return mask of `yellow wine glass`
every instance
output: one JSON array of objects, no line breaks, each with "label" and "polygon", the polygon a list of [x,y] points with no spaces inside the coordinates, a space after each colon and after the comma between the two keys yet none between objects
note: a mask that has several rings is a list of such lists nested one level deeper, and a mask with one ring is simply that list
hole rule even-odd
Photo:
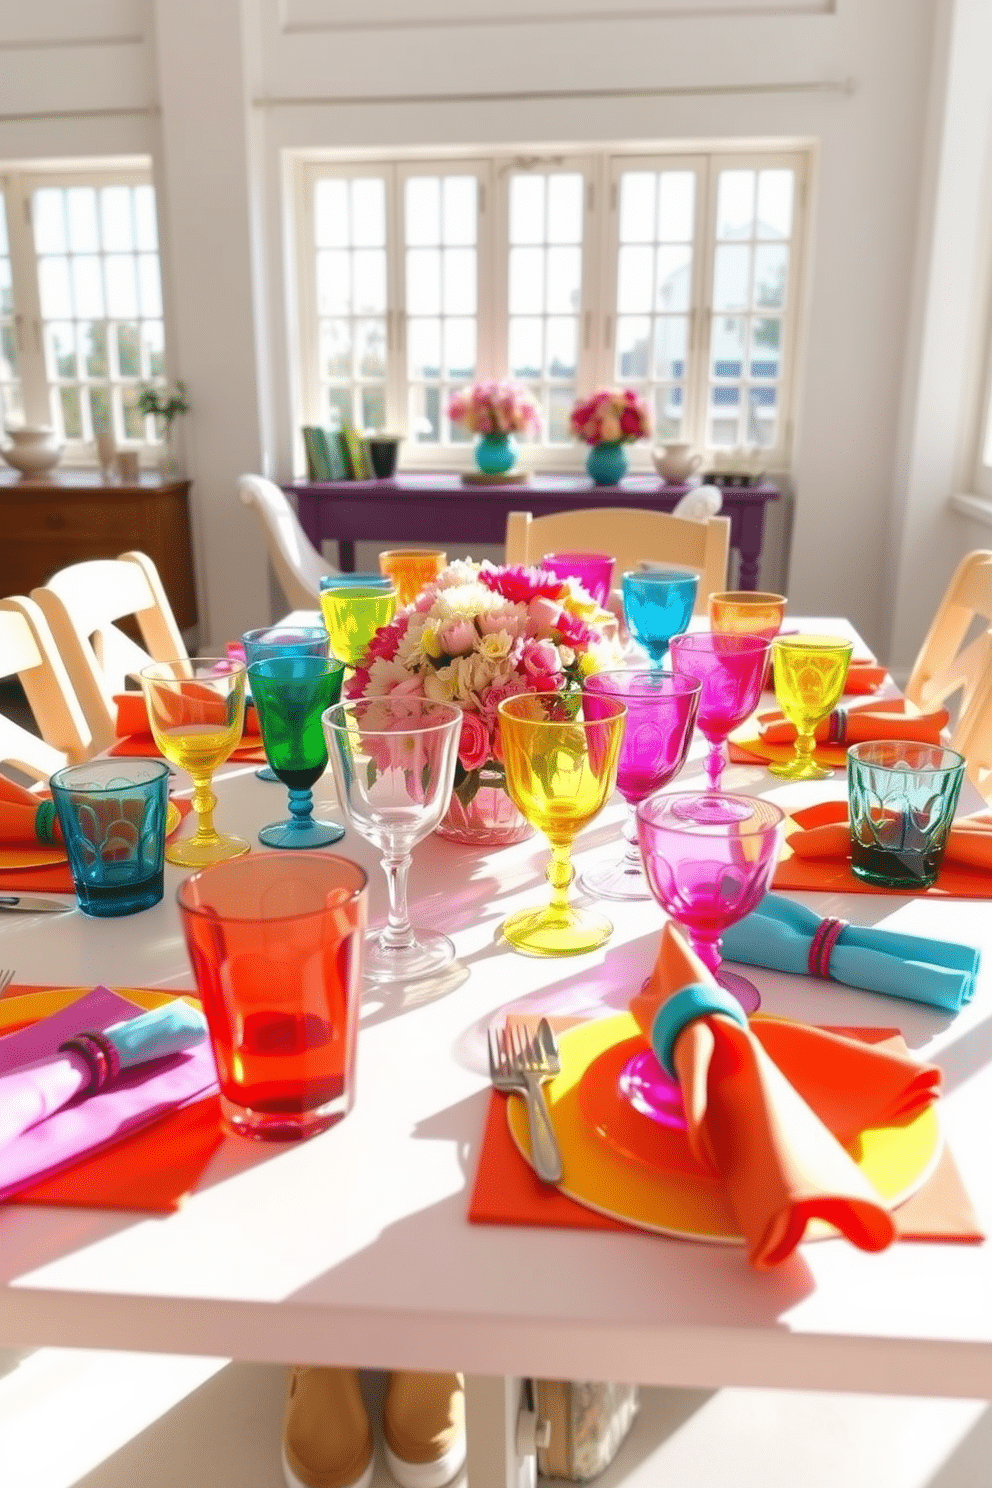
[{"label": "yellow wine glass", "polygon": [[833,636],[797,634],[777,637],[772,644],[772,658],[776,698],[782,711],[797,729],[794,756],[790,761],[768,765],[773,774],[789,779],[821,779],[830,777],[831,771],[816,764],[813,758],[816,725],[830,714],[842,695],[854,642]]},{"label": "yellow wine glass", "polygon": [[397,605],[397,593],[395,584],[389,588],[356,585],[324,588],[320,593],[320,603],[333,655],[351,668],[360,663],[374,634],[393,619]]},{"label": "yellow wine glass", "polygon": [[594,716],[585,717],[581,693],[524,693],[504,700],[499,706],[499,727],[508,793],[524,816],[549,839],[552,855],[547,871],[552,893],[550,903],[539,910],[522,910],[510,916],[502,926],[504,936],[518,951],[541,956],[581,954],[601,946],[612,934],[613,924],[604,916],[575,906],[567,894],[574,876],[570,853],[575,835],[599,813],[614,789],[627,709],[617,697],[597,696]]},{"label": "yellow wine glass", "polygon": [[238,836],[218,834],[212,821],[216,798],[211,786],[215,769],[227,760],[241,739],[244,719],[246,672],[245,664],[224,658],[203,658],[150,664],[139,673],[152,733],[161,754],[191,775],[194,786],[192,804],[197,816],[197,831],[194,837],[166,844],[165,859],[181,866],[199,868],[242,855],[250,850],[250,841]]}]

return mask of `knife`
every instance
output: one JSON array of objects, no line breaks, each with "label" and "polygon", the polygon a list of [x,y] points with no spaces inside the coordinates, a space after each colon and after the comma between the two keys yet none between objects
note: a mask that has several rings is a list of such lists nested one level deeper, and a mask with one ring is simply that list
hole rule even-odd
[{"label": "knife", "polygon": [[12,895],[0,893],[0,910],[31,912],[53,912],[73,910],[77,907],[76,897],[67,895],[61,897],[32,894]]}]

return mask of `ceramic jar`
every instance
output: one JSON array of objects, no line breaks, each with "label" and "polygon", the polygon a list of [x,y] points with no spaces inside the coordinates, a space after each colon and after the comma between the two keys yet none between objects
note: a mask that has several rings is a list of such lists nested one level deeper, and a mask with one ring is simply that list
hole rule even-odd
[{"label": "ceramic jar", "polygon": [[5,432],[10,442],[0,448],[0,454],[7,463],[27,476],[41,476],[55,467],[61,458],[63,446],[50,425],[21,425],[7,428]]}]

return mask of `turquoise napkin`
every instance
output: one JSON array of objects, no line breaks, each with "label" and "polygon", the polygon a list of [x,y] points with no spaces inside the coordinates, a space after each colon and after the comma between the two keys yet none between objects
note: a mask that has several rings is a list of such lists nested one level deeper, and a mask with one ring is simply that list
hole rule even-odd
[{"label": "turquoise napkin", "polygon": [[[961,944],[913,936],[878,928],[847,925],[841,930],[829,955],[830,978],[859,989],[905,998],[956,1013],[973,998],[980,961],[980,951]],[[725,931],[721,939],[724,959],[802,975],[810,974],[809,961],[810,948],[823,920],[813,911],[780,895],[767,894],[752,913]]]}]

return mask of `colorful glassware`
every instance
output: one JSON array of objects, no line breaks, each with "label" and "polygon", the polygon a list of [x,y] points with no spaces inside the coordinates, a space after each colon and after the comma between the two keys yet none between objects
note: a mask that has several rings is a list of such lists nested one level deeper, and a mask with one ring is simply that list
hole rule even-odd
[{"label": "colorful glassware", "polygon": [[390,589],[357,585],[329,587],[320,592],[320,603],[329,637],[332,654],[347,665],[353,667],[360,663],[374,633],[393,619],[397,605],[397,592],[394,584]]},{"label": "colorful glassware", "polygon": [[684,764],[693,733],[702,687],[696,679],[657,669],[643,670],[612,670],[592,674],[583,683],[585,715],[596,718],[601,697],[619,698],[628,709],[618,761],[617,788],[630,808],[623,830],[627,850],[620,858],[583,871],[580,880],[582,888],[600,897],[623,900],[652,898],[644,873],[634,814],[636,804],[674,779]]},{"label": "colorful glassware", "polygon": [[759,636],[715,634],[711,632],[695,632],[674,637],[671,644],[672,667],[678,674],[697,678],[702,686],[697,723],[710,746],[705,762],[710,791],[719,792],[728,755],[726,740],[730,732],[750,716],[759,703],[771,644]]},{"label": "colorful glassware", "polygon": [[798,634],[777,637],[772,644],[774,686],[779,707],[797,731],[793,759],[783,763],[771,763],[768,768],[773,774],[789,779],[822,779],[830,777],[831,771],[818,765],[813,758],[816,725],[830,714],[842,696],[854,643],[835,636]]},{"label": "colorful glassware", "polygon": [[391,587],[395,587],[392,580],[387,576],[380,573],[364,572],[340,573],[324,575],[319,582],[320,590],[337,588],[360,587],[387,590]]},{"label": "colorful glassware", "polygon": [[509,793],[525,817],[548,837],[553,852],[547,872],[552,891],[551,902],[539,910],[522,910],[510,916],[502,926],[504,937],[519,950],[539,956],[582,954],[603,944],[612,934],[613,924],[605,917],[572,904],[568,893],[574,874],[570,856],[574,838],[603,808],[615,785],[626,707],[620,699],[603,695],[596,698],[594,716],[586,715],[582,693],[526,693],[505,699],[499,705],[499,725]]},{"label": "colorful glassware", "polygon": [[345,830],[338,822],[314,821],[312,787],[327,767],[328,753],[321,722],[323,712],[339,701],[345,665],[340,660],[311,656],[277,656],[250,664],[248,676],[259,719],[263,745],[276,777],[288,787],[290,818],[261,828],[258,840],[272,849],[326,847],[340,840]]},{"label": "colorful glassware", "polygon": [[711,631],[725,634],[750,634],[759,636],[770,641],[778,634],[784,619],[787,601],[785,596],[763,591],[736,590],[712,593],[709,597],[708,608]]},{"label": "colorful glassware", "polygon": [[164,757],[190,774],[194,785],[192,803],[198,819],[196,835],[166,843],[165,860],[185,867],[202,867],[249,852],[251,843],[239,836],[218,834],[212,819],[217,800],[212,788],[212,777],[217,768],[226,761],[241,739],[244,719],[246,665],[225,657],[194,659],[150,664],[141,670],[140,677],[154,741]]},{"label": "colorful glassware", "polygon": [[728,971],[721,965],[721,932],[751,912],[768,890],[775,868],[784,828],[784,811],[764,799],[741,796],[715,798],[746,809],[714,820],[712,810],[713,796],[707,793],[658,793],[639,803],[636,811],[638,835],[649,885],[658,904],[685,931],[693,947],[721,985],[736,996],[748,1013],[760,1006],[760,995],[749,979]]},{"label": "colorful glassware", "polygon": [[541,560],[541,566],[561,578],[575,578],[582,586],[601,606],[605,607],[611,591],[615,559],[610,555],[598,553],[574,552],[545,553]]},{"label": "colorful glassware", "polygon": [[698,589],[699,575],[678,569],[654,569],[642,571],[631,571],[623,573],[622,584],[626,622],[633,639],[649,654],[652,665],[661,666],[667,654],[671,638],[685,631],[691,619]]},{"label": "colorful glassware", "polygon": [[380,552],[379,562],[382,575],[392,580],[396,588],[400,607],[411,604],[424,587],[435,580],[448,563],[445,551],[429,549],[399,549]]},{"label": "colorful glassware", "polygon": [[[308,655],[327,658],[329,654],[329,638],[325,626],[292,626],[285,624],[276,624],[247,631],[241,636],[247,665],[277,656]],[[258,767],[255,772],[257,778],[268,781],[274,781],[278,778],[269,765]]]}]

